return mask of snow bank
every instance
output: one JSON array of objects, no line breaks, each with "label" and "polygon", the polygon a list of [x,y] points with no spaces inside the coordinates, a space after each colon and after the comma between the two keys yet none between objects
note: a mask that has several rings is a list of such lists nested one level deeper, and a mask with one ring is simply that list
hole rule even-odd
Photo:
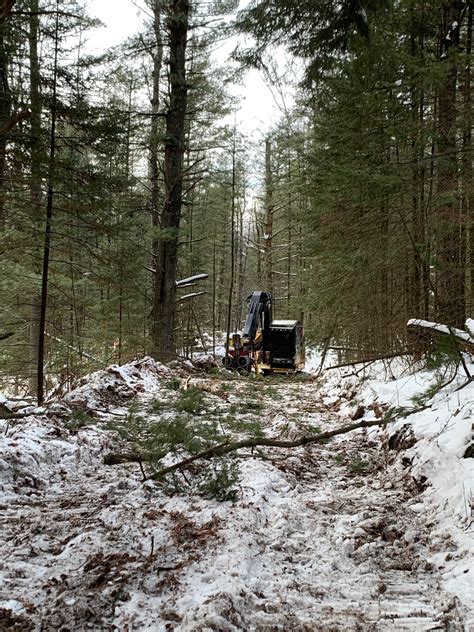
[{"label": "snow bank", "polygon": [[105,370],[101,370],[85,376],[80,381],[80,385],[65,396],[63,401],[68,405],[92,412],[97,409],[101,409],[109,403],[116,403],[121,400],[125,401],[138,394],[156,389],[161,379],[169,377],[171,373],[170,368],[148,357],[121,366],[112,365]]},{"label": "snow bank", "polygon": [[[470,605],[474,616],[474,458],[463,458],[474,437],[474,382],[469,384],[461,366],[455,376],[448,368],[430,371],[409,365],[407,360],[398,359],[385,363],[381,361],[365,366],[361,364],[344,369],[336,369],[325,373],[326,403],[333,403],[340,415],[349,416],[358,409],[363,413],[358,417],[369,420],[380,416],[382,411],[388,418],[399,418],[387,426],[386,433],[377,429],[369,431],[373,439],[394,437],[407,424],[412,428],[416,441],[415,445],[404,453],[409,475],[426,487],[412,508],[413,512],[422,511],[433,521],[435,537],[446,542],[445,556],[438,555],[431,561],[442,570],[446,588],[456,594],[465,603]],[[468,361],[467,368],[474,376],[474,364]],[[355,394],[351,397],[341,398],[341,393]],[[466,340],[471,337],[464,333]],[[435,390],[438,383],[440,390]]]},{"label": "snow bank", "polygon": [[[47,408],[22,408],[22,414],[27,416],[20,419],[0,420],[0,503],[7,503],[20,496],[37,498],[57,485],[90,467],[95,468],[101,466],[104,451],[110,447],[110,433],[98,427],[91,427],[92,419],[75,417],[76,411],[104,419],[109,412],[108,405],[117,410],[117,405],[141,393],[154,393],[159,389],[162,378],[170,376],[170,368],[147,357],[121,366],[113,365],[102,371],[97,371],[81,379],[82,384],[65,396],[62,401],[53,403]],[[8,400],[4,397],[1,402],[6,406]]]},{"label": "snow bank", "polygon": [[103,451],[109,443],[107,435],[103,432],[85,428],[80,430],[74,435],[53,421],[33,416],[10,428],[4,423],[0,427],[0,431],[3,436],[0,442],[0,505],[10,502],[21,496],[25,496],[31,499],[40,498],[46,491],[51,492],[55,486],[60,484],[67,478],[75,476],[79,470],[89,467],[96,467],[101,463]]}]

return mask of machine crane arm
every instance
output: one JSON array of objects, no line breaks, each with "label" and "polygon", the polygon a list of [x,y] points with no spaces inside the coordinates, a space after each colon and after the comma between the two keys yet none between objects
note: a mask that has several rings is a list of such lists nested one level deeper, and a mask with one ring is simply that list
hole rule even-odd
[{"label": "machine crane arm", "polygon": [[262,331],[264,337],[268,331],[272,320],[272,296],[270,292],[260,291],[254,291],[249,297],[249,307],[242,334],[243,340],[254,340],[258,330]]}]

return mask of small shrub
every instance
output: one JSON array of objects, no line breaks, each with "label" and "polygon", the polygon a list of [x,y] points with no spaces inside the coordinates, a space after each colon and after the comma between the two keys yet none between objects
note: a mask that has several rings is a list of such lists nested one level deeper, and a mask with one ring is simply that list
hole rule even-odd
[{"label": "small shrub", "polygon": [[190,388],[182,392],[180,399],[175,402],[175,409],[179,412],[183,412],[191,414],[198,414],[205,408],[205,400],[203,392],[197,388]]},{"label": "small shrub", "polygon": [[433,383],[424,391],[413,396],[411,400],[415,409],[424,407],[428,402],[436,396],[436,394],[451,382],[457,373],[457,364],[455,365],[451,363],[444,366],[444,371],[436,370]]},{"label": "small shrub", "polygon": [[77,410],[72,412],[68,419],[65,420],[64,425],[66,429],[72,432],[76,432],[80,429],[86,426],[97,423],[95,419],[83,411]]},{"label": "small shrub", "polygon": [[223,373],[223,372],[220,368],[215,366],[212,366],[206,371],[208,375],[218,377],[222,377]]},{"label": "small shrub", "polygon": [[283,397],[279,391],[276,388],[272,386],[267,386],[264,391],[264,395],[270,398],[275,401],[277,401],[283,399]]},{"label": "small shrub", "polygon": [[427,369],[432,370],[440,368],[450,364],[458,364],[459,360],[459,354],[457,344],[455,338],[452,336],[443,335],[434,340],[432,345],[428,352],[427,352],[425,360]]},{"label": "small shrub", "polygon": [[109,430],[117,432],[122,439],[138,444],[147,436],[148,426],[148,421],[143,416],[139,414],[137,405],[131,405],[128,413],[126,417],[119,421],[118,419],[112,419],[107,422],[106,427]]},{"label": "small shrub", "polygon": [[369,465],[369,462],[360,458],[360,456],[356,455],[358,456],[353,457],[349,464],[348,465],[349,470],[353,473],[361,473],[365,472]]},{"label": "small shrub", "polygon": [[223,458],[213,464],[212,470],[208,470],[205,480],[199,485],[199,491],[204,497],[222,502],[227,501],[235,502],[238,495],[238,490],[234,487],[238,479],[238,469],[236,463],[229,458]]},{"label": "small shrub", "polygon": [[224,392],[231,392],[235,389],[235,385],[230,383],[223,383],[221,386],[221,390]]},{"label": "small shrub", "polygon": [[253,413],[258,413],[262,411],[264,407],[262,403],[258,401],[252,400],[244,400],[237,403],[231,404],[229,411],[231,414],[235,414],[240,413],[240,414]]},{"label": "small shrub", "polygon": [[225,427],[234,432],[247,433],[255,437],[259,437],[263,436],[263,431],[261,422],[258,420],[254,420],[250,421],[230,416],[223,420]]},{"label": "small shrub", "polygon": [[146,411],[152,414],[159,414],[167,410],[169,410],[172,405],[173,404],[169,401],[158,399],[156,399],[151,401]]},{"label": "small shrub", "polygon": [[181,382],[180,378],[175,377],[165,382],[164,385],[167,389],[174,390],[179,390]]}]

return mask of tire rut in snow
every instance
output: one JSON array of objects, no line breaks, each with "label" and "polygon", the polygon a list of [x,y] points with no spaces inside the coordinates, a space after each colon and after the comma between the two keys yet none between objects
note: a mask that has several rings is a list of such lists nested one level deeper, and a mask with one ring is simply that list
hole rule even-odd
[{"label": "tire rut in snow", "polygon": [[[224,629],[293,630],[402,630],[463,629],[456,602],[440,590],[438,573],[427,560],[430,555],[430,526],[423,516],[410,511],[409,504],[420,491],[401,465],[377,443],[369,443],[363,432],[339,438],[325,446],[298,450],[289,455],[273,450],[273,470],[258,463],[244,465],[244,494],[239,525],[227,538],[220,552],[213,552],[213,560],[208,561],[209,568],[225,568],[229,554],[245,561],[235,570],[241,593],[223,591],[212,596],[199,608],[186,617],[183,628],[188,630],[227,625]],[[283,392],[275,408],[281,412],[283,400],[301,428],[318,418],[318,425],[326,430],[332,419],[326,414],[321,414],[321,405],[312,385],[303,385]],[[274,426],[280,424],[271,405],[266,413]],[[254,483],[265,477],[271,482],[258,488]],[[187,580],[189,588],[198,578],[193,577]]]}]

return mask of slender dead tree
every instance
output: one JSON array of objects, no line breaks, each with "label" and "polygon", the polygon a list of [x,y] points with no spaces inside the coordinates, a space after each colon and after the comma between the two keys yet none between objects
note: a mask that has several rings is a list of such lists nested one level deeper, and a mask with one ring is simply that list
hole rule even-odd
[{"label": "slender dead tree", "polygon": [[[162,18],[162,0],[153,0],[149,3],[153,13],[153,31],[154,39],[151,51],[152,65],[153,63],[152,74],[151,117],[149,140],[149,153],[148,157],[149,167],[150,193],[150,200],[152,224],[156,231],[160,226],[160,196],[161,192],[159,166],[158,157],[161,145],[159,119],[160,113],[160,87],[163,57]],[[155,256],[159,248],[158,238],[156,233],[153,238],[152,247],[153,258],[152,265],[156,266]]]},{"label": "slender dead tree", "polygon": [[[29,33],[29,60],[30,76],[29,85],[31,114],[30,119],[30,139],[31,151],[30,184],[30,199],[35,229],[35,244],[36,256],[33,264],[35,274],[41,275],[41,232],[43,224],[42,210],[44,201],[42,181],[43,182],[45,158],[43,143],[42,113],[43,101],[41,94],[41,81],[39,55],[39,32],[40,28],[39,15],[39,0],[30,0]],[[32,396],[38,396],[38,366],[41,296],[40,289],[35,287],[30,298],[29,357],[29,390]]]},{"label": "slender dead tree", "polygon": [[51,121],[47,200],[42,272],[38,341],[37,389],[38,388],[37,396],[38,404],[42,404],[44,400],[44,371],[45,349],[45,334],[50,254],[54,191],[56,135],[57,101],[57,81],[58,61],[59,39],[58,35],[59,29],[59,0],[56,0],[55,39],[53,77],[53,87],[51,111]]},{"label": "slender dead tree", "polygon": [[263,247],[265,252],[264,256],[265,270],[265,289],[273,293],[274,289],[273,276],[273,228],[274,210],[273,191],[274,187],[273,183],[272,162],[272,148],[271,139],[267,137],[265,141],[265,233],[263,237],[264,241]]},{"label": "slender dead tree", "polygon": [[235,200],[236,178],[236,131],[234,126],[233,144],[232,147],[232,173],[231,196],[231,241],[230,248],[231,252],[230,271],[229,291],[227,309],[226,337],[225,354],[225,359],[227,360],[229,349],[229,340],[231,327],[231,323],[233,300],[233,296],[235,280],[235,217],[236,211]]}]

